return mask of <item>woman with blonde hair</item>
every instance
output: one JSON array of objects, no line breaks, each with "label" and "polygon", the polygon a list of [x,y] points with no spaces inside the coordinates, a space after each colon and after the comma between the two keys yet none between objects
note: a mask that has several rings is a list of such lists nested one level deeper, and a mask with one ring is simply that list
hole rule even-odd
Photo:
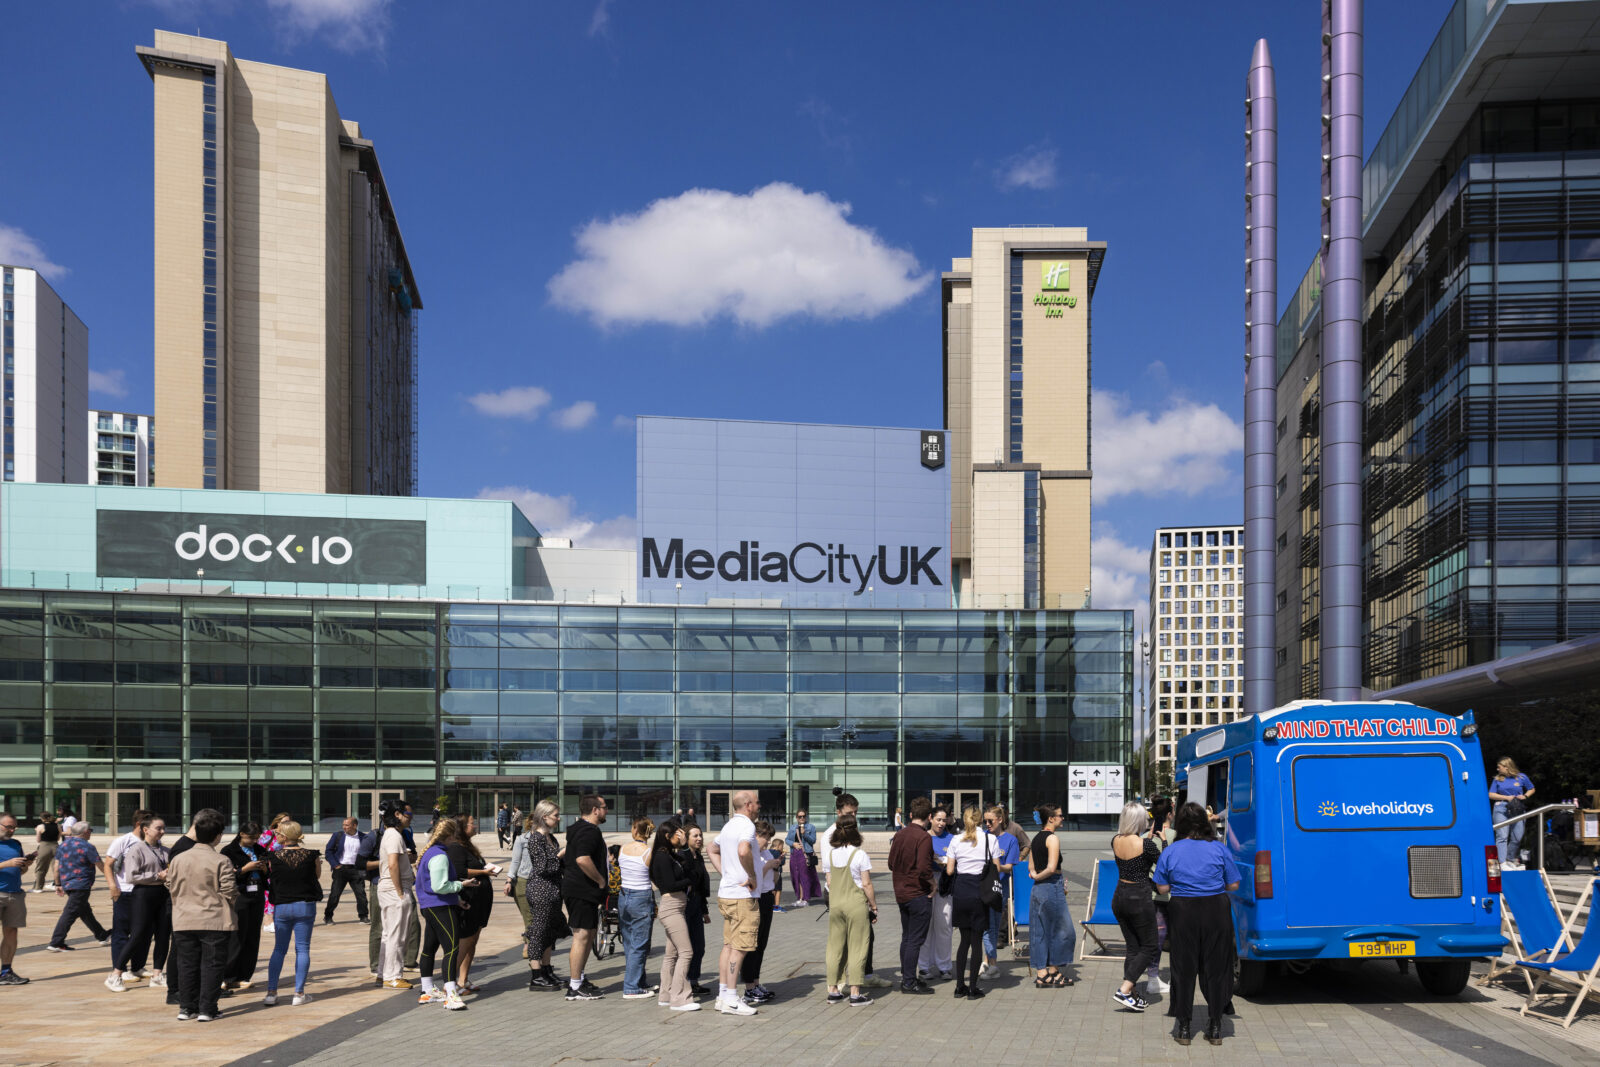
[{"label": "woman with blonde hair", "polygon": [[1111,841],[1118,872],[1118,883],[1113,894],[1112,909],[1124,937],[1125,953],[1123,980],[1112,998],[1131,1011],[1142,1012],[1147,1005],[1146,999],[1135,994],[1135,984],[1145,978],[1147,968],[1159,956],[1160,942],[1150,873],[1162,851],[1147,835],[1150,825],[1147,810],[1138,802],[1129,802],[1123,807],[1117,832]]},{"label": "woman with blonde hair", "polygon": [[[1526,813],[1527,808],[1526,800],[1536,792],[1530,779],[1519,771],[1514,761],[1508,756],[1498,760],[1496,774],[1490,783],[1488,793],[1493,806],[1493,821],[1497,823]],[[1525,822],[1517,821],[1495,829],[1497,850],[1502,869],[1522,870],[1520,845],[1525,831]]]},{"label": "woman with blonde hair", "polygon": [[317,903],[323,899],[320,879],[322,858],[317,851],[303,847],[303,833],[301,825],[284,815],[273,821],[277,848],[266,856],[268,878],[273,899],[274,948],[269,960],[267,990],[263,1003],[275,1005],[280,976],[291,938],[295,946],[294,1005],[299,1006],[311,998],[304,992],[309,971],[310,943],[315,921]]},{"label": "woman with blonde hair", "polygon": [[625,965],[623,999],[646,999],[657,994],[657,988],[647,986],[647,960],[651,948],[652,928],[655,917],[655,900],[649,870],[650,839],[655,827],[651,819],[642,815],[633,821],[630,840],[621,845],[617,857],[621,886],[618,902],[618,915]]},{"label": "woman with blonde hair", "polygon": [[560,846],[553,836],[560,822],[559,807],[553,799],[546,798],[538,802],[530,816],[528,831],[521,840],[524,850],[524,880],[520,892],[527,909],[524,938],[530,970],[529,991],[557,991],[566,985],[554,972],[551,961],[553,944],[570,934],[561,906],[560,888],[562,876]]},{"label": "woman with blonde hair", "polygon": [[[453,819],[441,818],[432,825],[429,841],[420,859],[415,882],[415,893],[423,918],[424,934],[419,961],[421,992],[418,1004],[444,1003],[448,1010],[466,1010],[458,984],[460,942],[461,892],[471,881],[450,854],[449,846],[461,841],[461,831]],[[433,976],[435,956],[442,947],[444,955],[444,989],[436,989]]]},{"label": "woman with blonde hair", "polygon": [[995,840],[983,826],[982,815],[977,807],[967,807],[963,813],[963,833],[951,841],[946,851],[945,871],[952,876],[952,926],[960,935],[955,964],[956,984],[953,995],[958,998],[978,999],[986,995],[978,986],[979,971],[983,963],[982,937],[989,924],[989,908],[984,904],[980,893],[982,877],[986,864],[995,858]]}]

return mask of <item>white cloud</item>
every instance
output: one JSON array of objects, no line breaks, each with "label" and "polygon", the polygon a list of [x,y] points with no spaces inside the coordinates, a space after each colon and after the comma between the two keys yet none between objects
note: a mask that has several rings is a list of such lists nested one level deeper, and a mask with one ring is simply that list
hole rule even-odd
[{"label": "white cloud", "polygon": [[69,273],[69,269],[51,260],[36,241],[21,229],[0,223],[0,263],[35,269],[48,278],[57,278]]},{"label": "white cloud", "polygon": [[115,398],[121,398],[127,395],[127,389],[124,370],[98,371],[91,368],[88,373],[89,391]]},{"label": "white cloud", "polygon": [[594,402],[585,400],[577,402],[567,407],[552,412],[551,419],[558,428],[569,430],[576,430],[584,428],[594,419],[597,410]]},{"label": "white cloud", "polygon": [[321,37],[334,47],[346,51],[384,48],[390,26],[390,11],[392,0],[267,0],[267,8],[281,20],[282,27],[295,37]]},{"label": "white cloud", "polygon": [[468,401],[479,413],[492,418],[517,418],[530,421],[536,418],[541,410],[551,402],[551,396],[547,391],[536,386],[514,386],[499,391],[481,393],[468,397]]},{"label": "white cloud", "polygon": [[592,14],[588,32],[588,36],[607,35],[609,30],[611,0],[599,0]]},{"label": "white cloud", "polygon": [[1034,145],[1003,161],[996,173],[997,186],[1003,191],[1022,189],[1042,190],[1054,187],[1058,181],[1056,166],[1058,150],[1040,145]]},{"label": "white cloud", "polygon": [[1179,399],[1165,411],[1130,410],[1127,395],[1100,390],[1093,390],[1093,494],[1097,503],[1121,495],[1177,494],[1192,497],[1224,485],[1239,473],[1243,447],[1243,426],[1216,405]]},{"label": "white cloud", "polygon": [[615,429],[631,432],[635,430],[636,426],[636,417],[619,414],[613,417],[611,426]]},{"label": "white cloud", "polygon": [[600,520],[579,511],[574,497],[570,495],[553,496],[520,486],[485,487],[477,496],[481,499],[510,500],[518,506],[544,537],[572,538],[575,547],[591,549],[636,549],[636,523],[633,516],[617,516]]},{"label": "white cloud", "polygon": [[[1145,630],[1149,624],[1148,588],[1149,584],[1149,550],[1122,541],[1114,527],[1098,521],[1094,526],[1091,539],[1091,601],[1094,608],[1101,610],[1134,610],[1136,634]],[[1141,676],[1144,669],[1142,652],[1135,648],[1135,669]],[[1142,721],[1142,714],[1136,714],[1136,720]]]},{"label": "white cloud", "polygon": [[826,320],[873,317],[896,308],[923,290],[932,278],[909,251],[888,246],[875,232],[848,222],[851,205],[779,181],[745,194],[699,188],[653,202],[640,212],[589,221],[576,235],[579,257],[554,276],[547,287],[555,305],[588,315],[601,327],[659,323],[683,326],[702,325],[725,315],[744,326],[764,327],[789,316],[809,315]]}]

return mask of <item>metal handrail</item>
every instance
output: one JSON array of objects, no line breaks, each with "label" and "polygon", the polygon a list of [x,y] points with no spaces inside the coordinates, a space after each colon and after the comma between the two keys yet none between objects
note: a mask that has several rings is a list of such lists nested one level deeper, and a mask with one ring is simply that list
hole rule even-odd
[{"label": "metal handrail", "polygon": [[[1509,818],[1492,824],[1492,828],[1497,830],[1512,823],[1542,816],[1545,812],[1557,810],[1567,810],[1578,811],[1580,806],[1575,803],[1552,803],[1514,817]],[[1538,869],[1544,871],[1544,833],[1537,833]]]}]

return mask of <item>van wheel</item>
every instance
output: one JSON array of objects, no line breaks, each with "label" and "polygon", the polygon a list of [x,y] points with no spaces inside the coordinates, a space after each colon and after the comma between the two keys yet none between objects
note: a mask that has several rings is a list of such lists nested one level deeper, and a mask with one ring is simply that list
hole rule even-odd
[{"label": "van wheel", "polygon": [[1263,989],[1270,971],[1271,965],[1265,962],[1240,958],[1236,958],[1234,973],[1234,991],[1238,996],[1251,997],[1257,995]]},{"label": "van wheel", "polygon": [[1415,960],[1415,969],[1423,987],[1430,993],[1440,996],[1455,996],[1462,992],[1470,976],[1470,961],[1463,959]]}]

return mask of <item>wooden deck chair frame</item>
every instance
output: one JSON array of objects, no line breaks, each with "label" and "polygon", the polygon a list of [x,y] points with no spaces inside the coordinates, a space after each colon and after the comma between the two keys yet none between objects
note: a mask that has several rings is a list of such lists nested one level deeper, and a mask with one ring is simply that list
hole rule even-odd
[{"label": "wooden deck chair frame", "polygon": [[[1559,1023],[1564,1029],[1570,1028],[1584,1002],[1593,994],[1600,994],[1600,986],[1595,985],[1600,972],[1600,957],[1580,979],[1569,979],[1542,971],[1527,971],[1531,979],[1529,996],[1520,1011],[1520,1015]],[[1573,933],[1579,912],[1587,905],[1592,905],[1595,886],[1600,883],[1600,878],[1592,878],[1589,882],[1570,914],[1562,930],[1562,939],[1575,950],[1578,943]],[[1572,995],[1572,1004],[1565,1016],[1537,1010],[1536,1005],[1541,995],[1547,997]],[[1558,992],[1540,994],[1539,989],[1547,982],[1559,985],[1571,985],[1572,991],[1562,989]],[[1600,930],[1592,931],[1585,931],[1600,938]]]},{"label": "wooden deck chair frame", "polygon": [[[1511,958],[1509,962],[1503,959],[1492,961],[1489,970],[1476,981],[1479,986],[1484,986],[1506,975],[1520,970],[1515,961],[1519,959],[1539,959],[1551,950],[1541,949],[1532,954],[1528,953],[1522,941],[1515,915],[1502,897],[1501,901],[1505,927],[1510,941],[1509,951]],[[1540,877],[1557,918],[1565,923],[1567,919],[1562,914],[1560,903],[1555,897],[1547,873],[1540,869]],[[1564,945],[1568,952],[1574,947],[1564,925],[1562,935],[1553,948],[1559,952]],[[1521,970],[1531,992],[1534,987],[1531,971]]]},{"label": "wooden deck chair frame", "polygon": [[[1097,899],[1100,865],[1097,861],[1091,875],[1091,882],[1087,899],[1084,917],[1079,924],[1080,928],[1085,936],[1079,942],[1079,961],[1094,960],[1123,961],[1126,955],[1121,953],[1113,954],[1094,930],[1090,921],[1095,913],[1095,903]],[[1092,939],[1096,951],[1091,953],[1089,949],[1089,943]]]}]

